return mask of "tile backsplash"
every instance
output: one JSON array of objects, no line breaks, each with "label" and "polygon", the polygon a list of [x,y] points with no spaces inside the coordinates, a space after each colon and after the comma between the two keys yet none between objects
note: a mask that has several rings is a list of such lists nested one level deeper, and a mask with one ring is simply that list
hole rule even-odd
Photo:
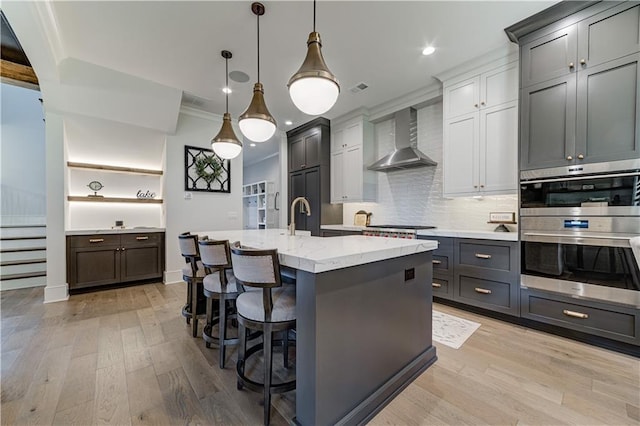
[{"label": "tile backsplash", "polygon": [[[487,223],[491,211],[517,212],[518,204],[517,194],[495,196],[448,198],[442,197],[443,181],[443,106],[440,102],[418,110],[418,149],[438,163],[436,167],[424,167],[378,174],[378,201],[374,203],[348,203],[343,205],[343,224],[352,225],[355,211],[362,210],[372,213],[371,224],[381,224],[431,225],[444,229],[492,231],[497,225]],[[394,148],[394,118],[375,125],[376,158],[379,158]],[[509,225],[513,231],[515,225]]]}]

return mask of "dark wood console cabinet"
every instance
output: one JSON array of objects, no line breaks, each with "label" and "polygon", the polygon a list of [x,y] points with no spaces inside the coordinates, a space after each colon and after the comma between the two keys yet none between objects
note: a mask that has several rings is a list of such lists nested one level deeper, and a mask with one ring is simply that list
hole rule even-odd
[{"label": "dark wood console cabinet", "polygon": [[90,235],[76,235],[67,237],[67,280],[71,291],[72,290],[152,279],[161,279],[163,274],[165,257],[164,243],[165,235],[162,231],[155,233],[96,234]]}]

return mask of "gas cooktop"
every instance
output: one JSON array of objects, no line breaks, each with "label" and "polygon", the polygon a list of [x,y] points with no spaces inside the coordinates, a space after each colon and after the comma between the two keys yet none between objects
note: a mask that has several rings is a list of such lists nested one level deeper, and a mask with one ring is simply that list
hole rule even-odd
[{"label": "gas cooktop", "polygon": [[401,229],[416,230],[429,229],[433,229],[437,227],[433,226],[411,225],[370,225],[369,228],[386,228]]}]

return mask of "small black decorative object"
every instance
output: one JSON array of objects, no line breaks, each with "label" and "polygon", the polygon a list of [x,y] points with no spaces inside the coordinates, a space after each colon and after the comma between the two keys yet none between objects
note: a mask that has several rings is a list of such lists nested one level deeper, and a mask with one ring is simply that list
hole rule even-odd
[{"label": "small black decorative object", "polygon": [[94,191],[94,194],[90,194],[89,197],[103,197],[102,195],[98,195],[97,192],[98,191],[102,189],[103,187],[102,183],[98,181],[92,181],[87,185],[90,189]]},{"label": "small black decorative object", "polygon": [[230,160],[225,160],[216,155],[212,150],[204,148],[189,146],[185,146],[185,191],[217,192],[230,193],[230,182],[231,178],[230,165]]}]

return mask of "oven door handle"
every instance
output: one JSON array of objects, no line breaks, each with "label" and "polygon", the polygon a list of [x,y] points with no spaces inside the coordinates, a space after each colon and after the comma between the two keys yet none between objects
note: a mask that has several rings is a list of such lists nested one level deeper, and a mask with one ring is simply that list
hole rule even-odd
[{"label": "oven door handle", "polygon": [[605,236],[597,235],[568,235],[551,233],[535,232],[523,232],[523,241],[556,243],[565,244],[588,245],[598,245],[612,247],[620,247],[629,248],[630,246],[629,241],[631,237],[626,237],[610,235]]},{"label": "oven door handle", "polygon": [[634,171],[635,172],[617,173],[597,175],[589,175],[567,176],[548,178],[525,180],[521,180],[521,185],[540,183],[545,183],[560,182],[582,180],[589,179],[608,178],[627,177],[631,177],[640,176],[640,172]]}]

